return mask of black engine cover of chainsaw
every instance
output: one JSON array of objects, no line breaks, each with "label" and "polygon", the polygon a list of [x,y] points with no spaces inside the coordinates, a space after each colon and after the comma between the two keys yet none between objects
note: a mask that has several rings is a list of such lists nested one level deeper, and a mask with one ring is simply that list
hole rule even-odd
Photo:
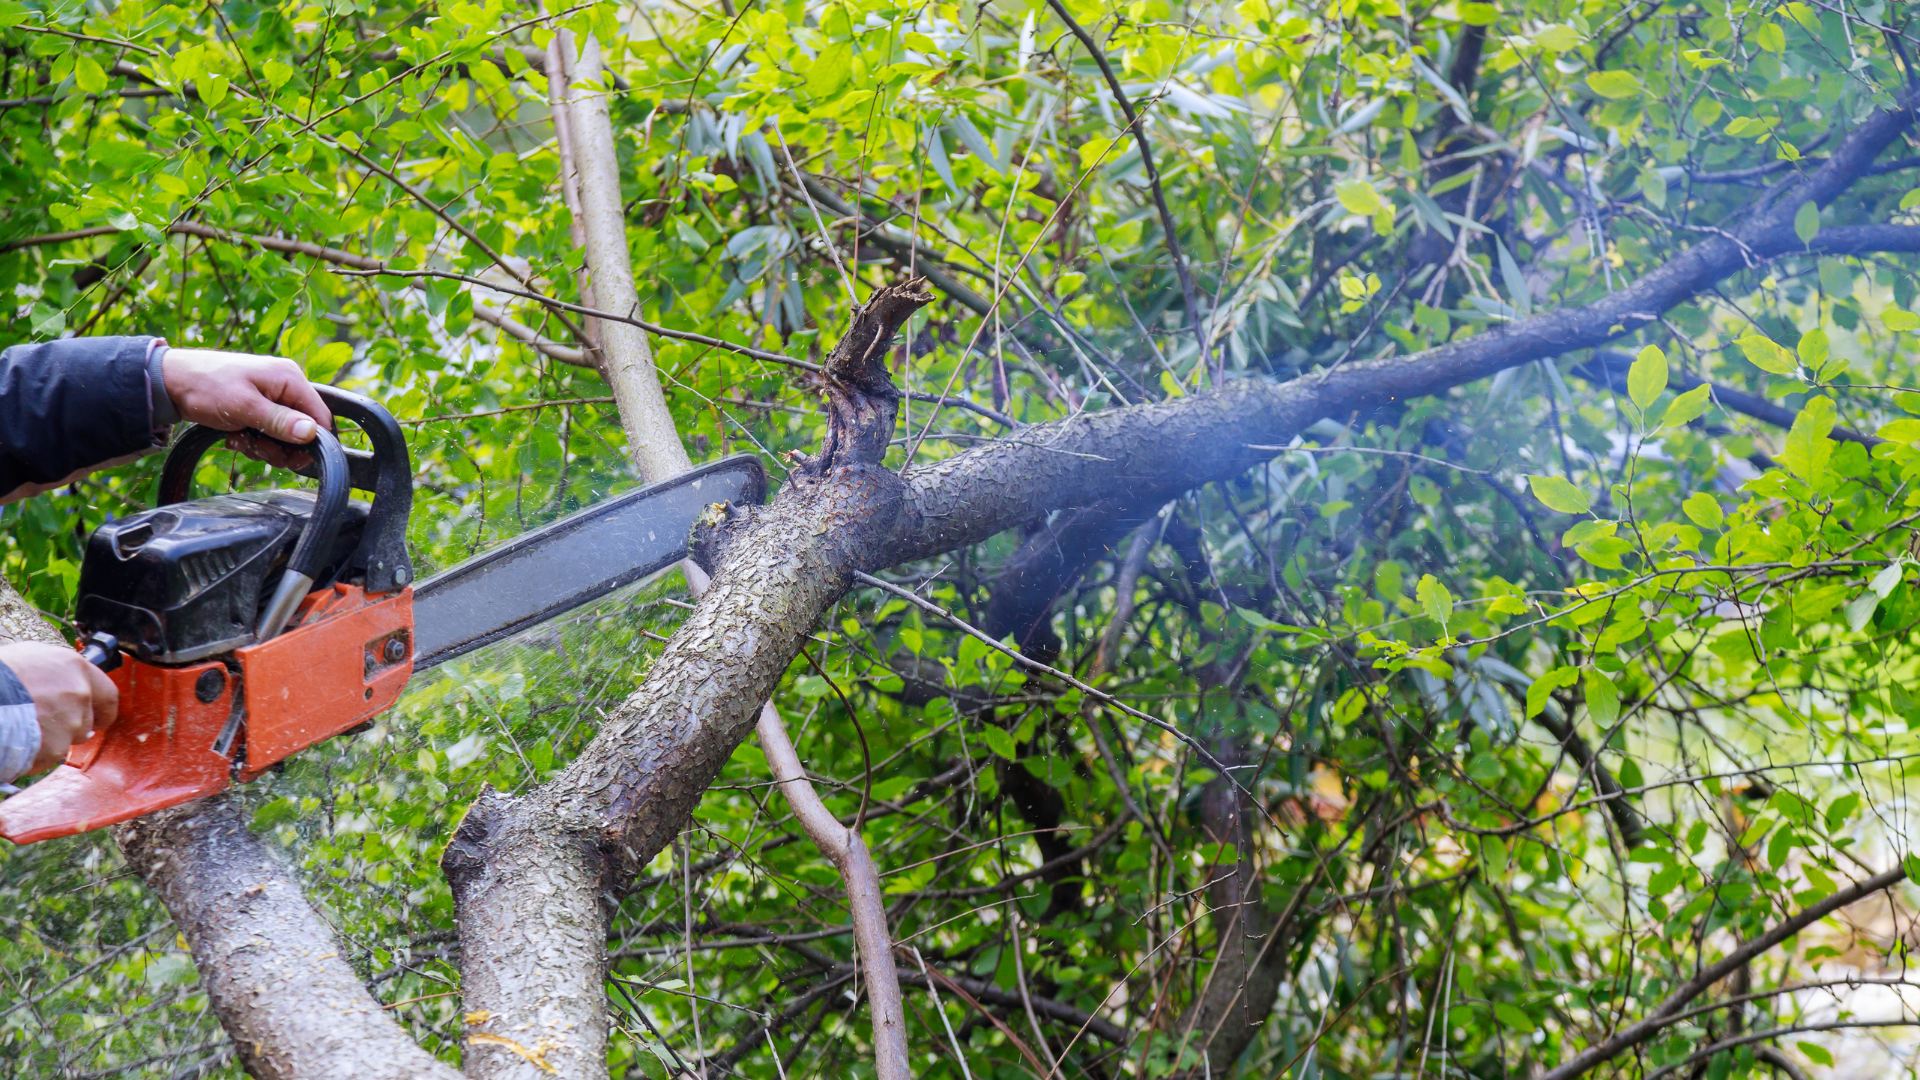
[{"label": "black engine cover of chainsaw", "polygon": [[[83,634],[106,631],[146,663],[184,664],[250,644],[260,608],[270,596],[313,507],[311,493],[277,489],[269,492],[222,495],[148,510],[102,524],[88,540],[77,589],[76,620]],[[366,504],[351,500],[316,588],[330,586],[360,542],[368,511]]]}]

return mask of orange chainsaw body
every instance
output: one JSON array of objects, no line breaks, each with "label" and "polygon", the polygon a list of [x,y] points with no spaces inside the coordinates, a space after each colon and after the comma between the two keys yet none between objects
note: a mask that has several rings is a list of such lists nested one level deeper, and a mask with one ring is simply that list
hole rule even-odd
[{"label": "orange chainsaw body", "polygon": [[358,585],[337,584],[308,594],[285,631],[268,641],[234,650],[230,658],[181,666],[157,666],[130,657],[109,675],[122,694],[117,721],[71,749],[65,764],[0,805],[0,835],[19,845],[69,835],[113,824],[221,791],[235,780],[250,781],[293,753],[362,724],[392,706],[412,675],[412,589],[370,598]]},{"label": "orange chainsaw body", "polygon": [[[183,432],[168,451],[155,508],[103,521],[88,538],[74,603],[82,655],[107,673],[121,693],[116,718],[70,749],[65,763],[0,804],[0,837],[22,844],[80,833],[209,795],[254,778],[296,752],[361,725],[394,704],[415,665],[414,597],[405,537],[411,502],[411,463],[399,424],[375,401],[329,386],[313,387],[336,417],[358,425],[373,451],[346,450],[328,429],[297,450],[310,462],[297,470],[320,481],[314,491],[279,490],[189,498],[200,457],[229,433],[197,424]],[[374,495],[370,505],[351,500],[354,488]]]}]

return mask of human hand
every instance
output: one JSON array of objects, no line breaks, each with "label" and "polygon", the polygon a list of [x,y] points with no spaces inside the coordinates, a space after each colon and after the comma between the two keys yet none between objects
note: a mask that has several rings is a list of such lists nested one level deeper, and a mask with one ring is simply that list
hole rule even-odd
[{"label": "human hand", "polygon": [[108,676],[72,649],[36,643],[18,643],[0,647],[0,659],[22,683],[35,704],[41,736],[39,753],[28,768],[28,774],[43,772],[63,762],[72,744],[86,741],[98,727],[109,725],[117,714],[119,693]]},{"label": "human hand", "polygon": [[[284,358],[214,350],[169,348],[161,359],[163,386],[182,419],[226,431],[257,430],[286,443],[311,443],[320,427],[332,427],[331,413],[294,362]],[[291,455],[277,445],[240,433],[227,441],[232,448],[277,465],[295,468],[305,464],[306,454]]]}]

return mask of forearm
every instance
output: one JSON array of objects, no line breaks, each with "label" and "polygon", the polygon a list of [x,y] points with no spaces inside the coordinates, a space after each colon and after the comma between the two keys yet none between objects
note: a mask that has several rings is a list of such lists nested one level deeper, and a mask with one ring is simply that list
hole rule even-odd
[{"label": "forearm", "polygon": [[143,337],[109,337],[90,339],[72,339],[10,348],[0,353],[0,503],[63,484],[109,462],[130,459],[159,445],[156,428],[164,430],[165,390],[154,386],[149,374],[155,358],[155,339]]}]

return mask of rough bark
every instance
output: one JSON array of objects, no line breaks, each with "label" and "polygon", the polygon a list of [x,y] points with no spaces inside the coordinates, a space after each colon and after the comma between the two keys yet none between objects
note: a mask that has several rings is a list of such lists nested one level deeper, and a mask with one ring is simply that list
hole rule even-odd
[{"label": "rough bark", "polygon": [[455,1078],[458,1074],[419,1048],[380,1006],[344,959],[338,938],[307,903],[299,883],[248,830],[239,809],[222,794],[149,816],[116,828],[113,833],[129,863],[163,901],[189,945],[205,991],[249,1075],[264,1080],[339,1080]]},{"label": "rough bark", "polygon": [[489,792],[471,806],[445,852],[441,864],[453,889],[461,954],[463,1000],[471,1028],[463,1066],[468,1076],[488,1080],[546,1077],[593,1078],[606,1076],[606,912],[601,900],[603,863],[590,835],[545,828],[535,800]]},{"label": "rough bark", "polygon": [[[1630,286],[1582,308],[1549,313],[1410,357],[1355,365],[1279,385],[1250,379],[1208,394],[1024,429],[1021,442],[1041,444],[1053,452],[994,443],[909,473],[911,514],[903,520],[921,531],[902,537],[902,560],[982,539],[1009,521],[1026,520],[1060,505],[1059,492],[1071,493],[1077,504],[1028,533],[995,584],[985,618],[995,637],[1013,633],[1025,652],[1059,647],[1045,620],[1055,599],[1157,502],[1206,482],[1229,478],[1256,464],[1269,452],[1258,448],[1284,442],[1323,416],[1343,417],[1459,385],[1523,363],[1605,343],[1645,324],[1723,278],[1765,259],[1801,251],[1838,254],[1916,250],[1920,230],[1878,225],[1825,229],[1805,244],[1790,230],[1792,215],[1807,198],[1825,204],[1844,190],[1911,121],[1910,113],[1875,113],[1820,170],[1782,185],[1732,237],[1715,236]],[[1223,933],[1210,982],[1180,1025],[1197,1036],[1216,1072],[1231,1068],[1270,1008],[1283,974],[1284,949],[1266,942],[1274,928],[1256,902],[1244,902],[1254,868],[1249,864],[1215,876],[1208,888]],[[1222,843],[1245,827],[1220,801],[1238,794],[1219,780],[1202,804],[1204,825]],[[973,534],[968,510],[994,517],[996,528]],[[964,483],[968,498],[954,498]]]},{"label": "rough bark", "polygon": [[[1878,225],[1824,229],[1806,246],[1792,234],[1792,212],[1808,198],[1825,204],[1859,176],[1910,120],[1905,111],[1887,111],[1863,121],[1821,168],[1776,190],[1731,237],[1713,236],[1633,285],[1585,307],[1543,315],[1404,359],[1354,364],[1282,385],[1251,378],[1203,395],[1023,429],[1021,442],[988,446],[897,476],[857,457],[879,419],[852,408],[856,430],[726,538],[713,588],[663,654],[647,684],[619,709],[585,753],[551,785],[519,800],[492,796],[471,811],[447,857],[467,950],[469,1008],[490,1012],[489,995],[500,994],[503,1009],[479,1033],[525,1032],[559,1075],[604,1074],[601,968],[604,938],[597,900],[602,889],[626,881],[677,833],[775,685],[818,615],[844,591],[851,573],[948,551],[1049,511],[1067,491],[1084,498],[1129,496],[1145,504],[1247,469],[1311,421],[1450,388],[1518,364],[1611,341],[1758,260],[1801,252],[1920,251],[1920,230]],[[239,823],[205,804],[145,820],[127,838],[202,956],[257,980],[211,980],[214,1005],[263,1068],[330,1068],[333,1054],[288,1055],[300,1046],[340,1046],[369,1063],[353,1075],[420,1075],[403,1034],[339,982],[352,973],[336,955],[290,953],[326,930]],[[1901,880],[1896,869],[1841,892],[1706,968],[1650,1016],[1547,1074],[1557,1080],[1575,1075],[1658,1034],[1666,1018],[1713,982],[1841,905]],[[474,1061],[513,1059],[487,1075],[551,1075],[503,1044],[481,1042]],[[618,218],[617,172],[611,184],[586,180]],[[508,871],[547,890],[499,887]],[[282,987],[271,1003],[252,993],[256,984]],[[534,985],[506,987],[502,979],[524,970]],[[672,437],[633,445],[678,448]],[[268,941],[247,936],[260,926],[272,927]],[[324,1042],[340,1032],[352,1033],[350,1044]],[[591,95],[580,111],[606,107]],[[610,138],[600,164],[612,168]]]},{"label": "rough bark", "polygon": [[[1199,806],[1201,822],[1209,842],[1234,845],[1235,861],[1213,869],[1207,887],[1212,919],[1217,931],[1214,960],[1198,995],[1178,1022],[1176,1030],[1196,1056],[1204,1055],[1206,1077],[1227,1077],[1268,1016],[1285,975],[1288,948],[1274,935],[1287,933],[1263,906],[1257,866],[1252,856],[1254,811],[1240,792],[1249,779],[1219,776],[1204,785]],[[1239,739],[1217,732],[1210,750],[1229,770],[1245,765],[1245,747]]]}]

